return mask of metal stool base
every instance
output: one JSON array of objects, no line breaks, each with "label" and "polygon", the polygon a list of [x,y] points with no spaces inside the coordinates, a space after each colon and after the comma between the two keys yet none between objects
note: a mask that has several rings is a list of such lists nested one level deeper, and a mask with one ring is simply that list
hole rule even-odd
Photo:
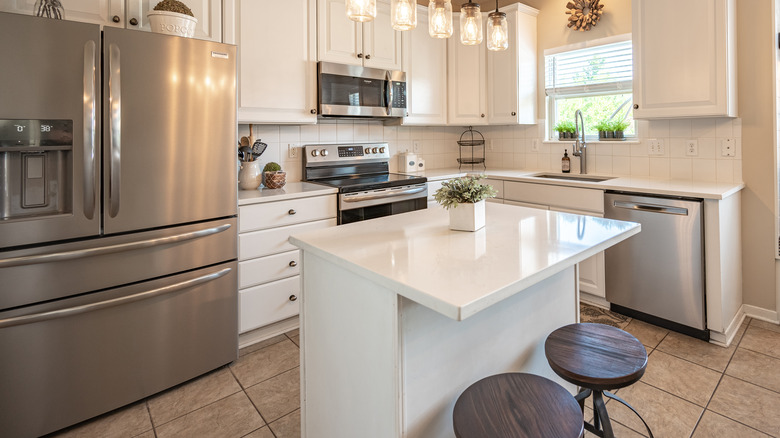
[{"label": "metal stool base", "polygon": [[649,438],[654,438],[649,426],[637,411],[629,404],[614,394],[607,391],[589,389],[585,388],[578,394],[575,397],[581,408],[584,415],[584,403],[588,396],[593,395],[593,404],[594,416],[593,423],[584,422],[584,429],[602,438],[614,438],[614,434],[605,404],[603,396],[617,401],[629,408],[643,423],[649,435]]}]

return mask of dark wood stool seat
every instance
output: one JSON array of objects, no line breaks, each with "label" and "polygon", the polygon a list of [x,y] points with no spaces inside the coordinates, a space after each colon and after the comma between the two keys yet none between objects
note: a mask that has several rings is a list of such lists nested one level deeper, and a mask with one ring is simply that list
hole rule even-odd
[{"label": "dark wood stool seat", "polygon": [[540,376],[522,373],[507,373],[487,377],[469,386],[461,395],[456,402],[453,413],[453,424],[456,438],[578,438],[584,434],[581,408],[573,396],[559,384]]},{"label": "dark wood stool seat", "polygon": [[585,429],[599,436],[609,438],[614,436],[603,398],[604,395],[623,404],[636,413],[645,425],[651,438],[653,437],[649,427],[636,410],[623,400],[608,391],[626,387],[640,380],[646,369],[648,357],[645,347],[632,335],[620,329],[603,324],[585,323],[577,323],[562,327],[552,332],[547,338],[545,344],[545,352],[548,362],[555,373],[565,380],[585,389],[575,397],[584,412],[584,400],[593,393],[594,424],[585,423]]}]

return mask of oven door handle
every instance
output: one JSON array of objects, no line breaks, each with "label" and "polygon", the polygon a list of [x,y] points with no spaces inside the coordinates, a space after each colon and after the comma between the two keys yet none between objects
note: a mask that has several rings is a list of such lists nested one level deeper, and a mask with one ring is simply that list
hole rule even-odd
[{"label": "oven door handle", "polygon": [[200,285],[201,284],[215,280],[229,273],[233,268],[225,268],[219,271],[192,279],[126,296],[99,302],[93,303],[62,309],[8,318],[6,319],[0,319],[0,328],[5,328],[19,325],[28,324],[67,317],[107,308],[177,292]]},{"label": "oven door handle", "polygon": [[357,202],[385,198],[412,194],[419,193],[427,189],[424,187],[417,187],[404,190],[400,190],[393,192],[384,192],[376,194],[357,195],[349,196],[344,196],[343,202]]}]

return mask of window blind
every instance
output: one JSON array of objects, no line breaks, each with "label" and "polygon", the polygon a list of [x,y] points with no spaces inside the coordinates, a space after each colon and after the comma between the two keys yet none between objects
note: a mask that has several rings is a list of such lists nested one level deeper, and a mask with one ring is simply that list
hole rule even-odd
[{"label": "window blind", "polygon": [[546,95],[553,96],[583,95],[632,92],[632,44],[629,40],[621,42],[568,51],[545,56]]}]

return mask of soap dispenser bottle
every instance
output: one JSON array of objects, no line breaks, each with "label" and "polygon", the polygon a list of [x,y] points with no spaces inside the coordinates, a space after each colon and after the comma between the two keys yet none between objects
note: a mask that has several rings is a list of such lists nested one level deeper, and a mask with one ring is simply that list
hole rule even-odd
[{"label": "soap dispenser bottle", "polygon": [[567,151],[565,148],[564,155],[561,160],[562,172],[565,173],[570,173],[570,159],[567,153]]}]

